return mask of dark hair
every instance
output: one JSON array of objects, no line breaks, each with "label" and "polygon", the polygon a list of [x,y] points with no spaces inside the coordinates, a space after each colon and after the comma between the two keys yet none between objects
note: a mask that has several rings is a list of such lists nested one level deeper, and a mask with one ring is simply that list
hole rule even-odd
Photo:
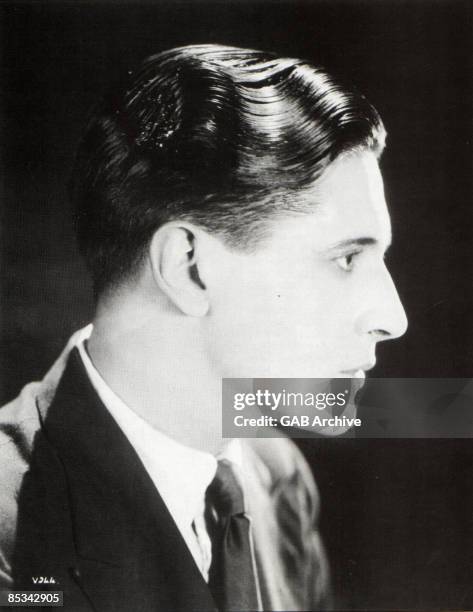
[{"label": "dark hair", "polygon": [[273,214],[297,209],[292,194],[318,179],[329,163],[342,153],[362,147],[380,154],[384,145],[385,133],[379,114],[359,92],[341,85],[324,70],[299,59],[280,58],[264,52],[216,45],[197,45],[173,49],[150,57],[105,96],[90,120],[79,148],[69,187],[76,211],[79,246],[92,273],[96,294],[135,271],[142,260],[154,232],[166,221],[183,218],[221,235],[235,248],[247,249],[258,244],[264,224]]}]

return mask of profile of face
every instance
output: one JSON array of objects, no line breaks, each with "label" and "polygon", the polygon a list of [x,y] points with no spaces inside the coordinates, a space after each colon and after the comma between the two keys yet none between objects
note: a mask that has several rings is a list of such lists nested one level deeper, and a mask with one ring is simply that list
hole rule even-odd
[{"label": "profile of face", "polygon": [[375,155],[370,152],[345,154],[336,159],[313,186],[299,192],[297,196],[313,207],[313,212],[279,216],[271,222],[269,236],[256,251],[249,253],[233,250],[220,243],[214,255],[216,266],[207,274],[211,276],[208,316],[203,318],[208,358],[222,377],[275,378],[315,378],[360,377],[375,364],[376,343],[401,336],[407,329],[406,315],[383,259],[391,240],[390,219],[384,196],[383,182]]}]

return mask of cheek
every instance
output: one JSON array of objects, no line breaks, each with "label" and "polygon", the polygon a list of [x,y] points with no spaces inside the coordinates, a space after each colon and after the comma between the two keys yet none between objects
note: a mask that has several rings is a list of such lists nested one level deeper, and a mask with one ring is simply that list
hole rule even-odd
[{"label": "cheek", "polygon": [[267,277],[264,282],[248,283],[236,290],[232,288],[227,291],[219,304],[215,304],[212,316],[207,319],[208,328],[207,333],[209,353],[214,367],[224,377],[282,377],[290,374],[295,375],[293,370],[300,370],[302,364],[314,350],[314,330],[309,328],[313,323],[308,294],[304,297],[296,294],[287,286],[280,284],[277,287]]},{"label": "cheek", "polygon": [[346,354],[353,339],[353,309],[350,304],[350,296],[342,289],[346,288],[338,278],[320,273],[318,283],[309,282],[305,278],[300,278],[293,291],[287,294],[282,293],[272,312],[272,323],[273,345],[280,361],[294,377],[311,377],[330,375],[333,369],[339,368],[346,360]]},{"label": "cheek", "polygon": [[324,348],[334,328],[331,320],[333,313],[330,307],[330,302],[324,292],[307,284],[299,284],[297,290],[287,294],[281,293],[278,301],[275,305],[272,315],[272,319],[275,338],[281,349],[284,345],[287,351],[295,355],[308,359],[320,349]]},{"label": "cheek", "polygon": [[274,331],[278,326],[277,294],[273,291],[270,284],[249,276],[243,280],[236,275],[233,282],[223,287],[213,302],[212,311],[205,321],[209,354],[214,368],[221,372],[221,376],[236,377],[255,377],[266,374],[265,367],[268,357],[272,353],[275,337]]},{"label": "cheek", "polygon": [[208,349],[213,368],[223,377],[323,377],[330,374],[339,361],[347,338],[350,315],[350,308],[337,281],[320,271],[315,283],[313,270],[309,271],[300,269],[285,270],[267,268],[254,275],[249,273],[242,275],[235,271],[232,282],[226,282],[214,300],[211,315],[206,318]]}]

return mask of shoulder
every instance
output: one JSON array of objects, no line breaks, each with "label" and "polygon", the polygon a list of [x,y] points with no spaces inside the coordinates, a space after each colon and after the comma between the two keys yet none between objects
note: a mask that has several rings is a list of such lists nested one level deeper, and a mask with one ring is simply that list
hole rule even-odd
[{"label": "shoulder", "polygon": [[23,473],[27,470],[36,432],[40,429],[40,419],[36,404],[37,394],[40,388],[40,383],[31,383],[25,387],[17,398],[0,409],[0,463],[2,467],[2,474],[0,482],[0,513],[5,499],[11,497],[19,487]]},{"label": "shoulder", "polygon": [[45,414],[53,396],[56,384],[52,385],[46,376],[41,382],[33,382],[26,385],[18,396],[9,403],[0,408],[0,462],[2,469],[0,484],[0,511],[6,497],[10,497],[13,493],[17,491],[21,483],[21,477],[28,468],[36,434],[41,428],[41,419]]},{"label": "shoulder", "polygon": [[259,472],[259,478],[263,485],[273,496],[284,497],[295,496],[304,507],[308,515],[314,518],[318,515],[319,503],[319,493],[311,469],[302,453],[293,441],[284,437],[279,438],[257,439],[248,439],[244,441],[248,451],[254,458],[254,469]]},{"label": "shoulder", "polygon": [[30,383],[24,387],[19,396],[9,403],[0,408],[0,456],[3,458],[9,457],[13,454],[25,459],[30,453],[34,436],[40,425],[39,416],[36,404],[38,393],[41,387],[41,383]]},{"label": "shoulder", "polygon": [[281,580],[286,580],[294,587],[292,604],[298,600],[297,609],[326,609],[330,603],[329,568],[318,526],[320,510],[320,499],[317,487],[310,468],[302,453],[293,441],[287,438],[275,438],[273,439],[245,439],[244,443],[252,460],[253,484],[249,489],[250,495],[248,506],[255,526],[254,534],[256,543],[260,550],[273,551],[271,558],[271,572],[276,574],[278,564],[282,569]]},{"label": "shoulder", "polygon": [[296,474],[300,474],[307,484],[313,483],[313,478],[309,467],[302,453],[293,441],[285,437],[269,438],[246,439],[245,443],[252,453],[257,456],[259,460],[263,462],[270,474],[273,481],[284,480],[290,479]]},{"label": "shoulder", "polygon": [[39,415],[36,406],[35,399],[40,383],[32,383],[27,385],[16,399],[0,409],[0,462],[1,468],[0,491],[0,586],[8,586],[10,582],[10,565],[9,561],[13,552],[14,541],[17,517],[17,502],[23,478],[29,467],[29,461],[35,435],[40,427]]},{"label": "shoulder", "polygon": [[90,325],[73,335],[63,351],[41,382],[33,382],[25,386],[17,398],[0,408],[0,584],[0,588],[11,584],[11,574],[10,562],[14,545],[18,511],[18,500],[23,480],[30,467],[30,462],[36,435],[41,428],[41,421],[45,416],[54,396],[71,350],[82,338],[90,334]]}]

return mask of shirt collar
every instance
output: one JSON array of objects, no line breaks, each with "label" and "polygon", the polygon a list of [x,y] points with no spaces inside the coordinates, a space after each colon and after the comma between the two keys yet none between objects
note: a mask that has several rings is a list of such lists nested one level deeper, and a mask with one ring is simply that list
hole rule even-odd
[{"label": "shirt collar", "polygon": [[[212,454],[185,446],[154,428],[127,406],[106,383],[93,364],[85,349],[84,342],[90,335],[93,326],[88,326],[78,338],[76,344],[90,380],[103,403],[122,430],[134,448],[180,530],[188,529],[197,514],[203,512],[205,495],[205,491],[215,475],[218,461]],[[230,444],[233,459],[238,460],[237,445]]]}]

